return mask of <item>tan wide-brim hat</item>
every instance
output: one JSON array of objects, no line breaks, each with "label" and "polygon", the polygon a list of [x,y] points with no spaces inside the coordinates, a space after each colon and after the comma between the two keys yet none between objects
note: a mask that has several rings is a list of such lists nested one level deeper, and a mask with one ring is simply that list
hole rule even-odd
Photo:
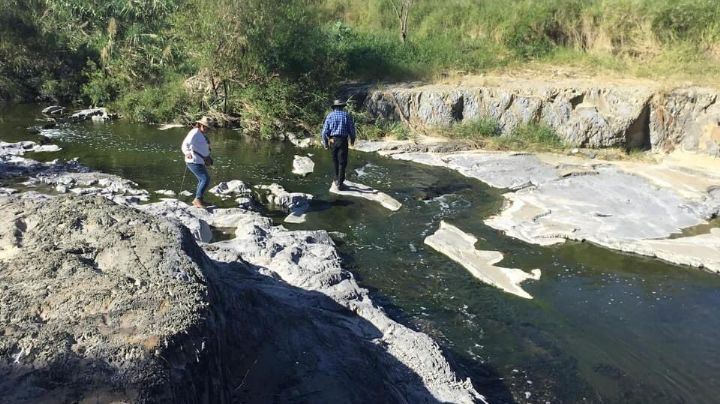
[{"label": "tan wide-brim hat", "polygon": [[206,127],[207,128],[211,128],[211,124],[209,118],[205,116],[202,117],[202,118],[194,122],[194,123],[202,125]]},{"label": "tan wide-brim hat", "polygon": [[347,103],[339,99],[335,99],[332,105],[334,107],[345,107]]}]

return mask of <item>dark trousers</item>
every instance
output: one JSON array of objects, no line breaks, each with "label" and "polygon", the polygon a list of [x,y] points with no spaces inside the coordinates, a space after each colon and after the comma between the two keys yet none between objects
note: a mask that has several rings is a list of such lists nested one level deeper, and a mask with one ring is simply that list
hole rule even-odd
[{"label": "dark trousers", "polygon": [[334,168],[334,175],[336,183],[339,185],[343,184],[348,160],[348,137],[332,137],[333,142],[331,146]]}]

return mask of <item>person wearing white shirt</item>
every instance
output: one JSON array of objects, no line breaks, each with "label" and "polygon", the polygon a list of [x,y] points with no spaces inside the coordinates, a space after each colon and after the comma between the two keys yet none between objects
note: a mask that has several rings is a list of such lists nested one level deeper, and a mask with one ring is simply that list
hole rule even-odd
[{"label": "person wearing white shirt", "polygon": [[198,181],[195,197],[192,203],[196,208],[204,208],[208,205],[203,201],[203,196],[210,184],[210,177],[206,166],[213,164],[210,154],[210,143],[206,135],[210,129],[210,123],[208,117],[204,117],[194,123],[194,127],[190,131],[182,142],[182,150],[184,155],[187,168],[197,177]]}]

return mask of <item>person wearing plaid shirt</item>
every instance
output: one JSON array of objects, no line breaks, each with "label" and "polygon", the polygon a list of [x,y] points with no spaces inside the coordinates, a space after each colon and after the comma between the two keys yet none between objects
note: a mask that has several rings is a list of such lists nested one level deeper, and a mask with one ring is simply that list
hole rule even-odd
[{"label": "person wearing plaid shirt", "polygon": [[332,105],[333,111],[329,113],[325,119],[322,132],[322,144],[325,149],[331,148],[333,158],[334,172],[334,178],[333,185],[340,190],[346,189],[344,184],[346,167],[347,167],[349,146],[354,144],[356,136],[355,125],[350,114],[344,110],[346,103],[336,99]]}]

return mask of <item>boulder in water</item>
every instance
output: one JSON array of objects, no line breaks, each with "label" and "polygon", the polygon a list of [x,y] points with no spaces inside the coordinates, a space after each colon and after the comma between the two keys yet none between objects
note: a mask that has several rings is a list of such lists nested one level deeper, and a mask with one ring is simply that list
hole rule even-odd
[{"label": "boulder in water", "polygon": [[295,154],[293,162],[293,168],[292,172],[297,175],[306,176],[314,171],[314,162],[309,157],[296,155]]},{"label": "boulder in water", "polygon": [[74,112],[70,117],[73,121],[79,121],[92,120],[96,122],[102,122],[117,118],[117,114],[112,114],[108,112],[106,108],[91,108],[78,111]]},{"label": "boulder in water", "polygon": [[249,195],[251,192],[250,188],[241,180],[233,180],[225,182],[221,182],[216,186],[210,189],[209,192],[219,196],[223,198],[228,198],[232,196],[238,196]]},{"label": "boulder in water", "polygon": [[303,193],[291,192],[286,191],[283,187],[277,184],[260,185],[255,188],[266,191],[266,199],[271,206],[280,208],[282,210],[290,213],[285,220],[290,223],[301,223],[305,221],[305,213],[310,207],[309,202],[313,199],[313,195]]},{"label": "boulder in water", "polygon": [[46,115],[59,115],[63,114],[67,111],[64,107],[55,105],[54,106],[50,106],[43,109],[42,113]]}]

